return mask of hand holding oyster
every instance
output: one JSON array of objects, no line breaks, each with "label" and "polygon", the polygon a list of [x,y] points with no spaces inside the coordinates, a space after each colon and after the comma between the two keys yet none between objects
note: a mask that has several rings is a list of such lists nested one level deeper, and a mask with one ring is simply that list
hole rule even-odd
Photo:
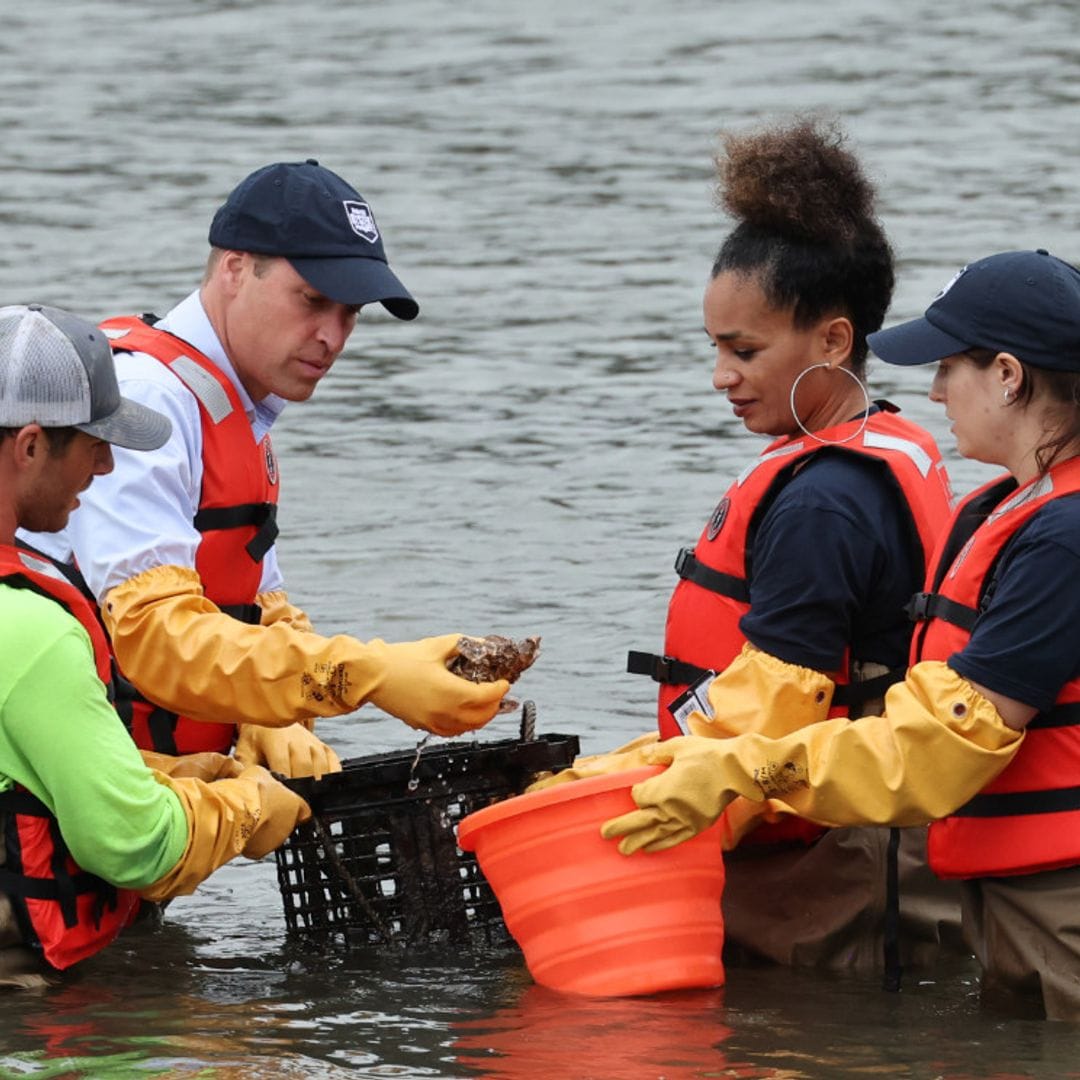
[{"label": "hand holding oyster", "polygon": [[[510,638],[498,635],[489,635],[483,638],[462,637],[457,644],[458,652],[446,665],[451,672],[473,682],[488,682],[504,679],[512,683],[534,662],[539,653],[540,636],[528,637],[516,642]],[[506,697],[499,707],[498,713],[514,712],[519,706],[519,702]]]}]

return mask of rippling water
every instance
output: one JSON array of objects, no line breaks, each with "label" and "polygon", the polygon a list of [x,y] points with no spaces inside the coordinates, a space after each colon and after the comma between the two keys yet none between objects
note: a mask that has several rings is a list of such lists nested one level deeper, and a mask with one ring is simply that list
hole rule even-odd
[{"label": "rippling water", "polygon": [[[1070,2],[907,3],[709,0],[391,3],[55,0],[7,14],[0,42],[0,114],[4,135],[0,293],[4,302],[45,300],[92,315],[166,309],[198,280],[210,215],[238,178],[267,161],[316,156],[372,200],[396,267],[421,301],[422,318],[406,326],[367,310],[343,358],[313,401],[285,412],[276,439],[285,469],[281,554],[292,592],[324,630],[400,639],[456,630],[544,635],[543,657],[519,687],[538,704],[541,730],[579,732],[586,750],[601,750],[649,726],[651,687],[622,673],[626,648],[659,645],[675,549],[694,538],[732,473],[757,448],[711,390],[699,295],[726,224],[711,204],[711,157],[717,130],[813,108],[838,114],[880,186],[882,215],[902,262],[892,320],[914,316],[963,261],[1006,248],[1044,246],[1067,258],[1080,258],[1080,172],[1077,168],[1080,8]],[[742,970],[723,991],[638,1001],[582,1002],[541,991],[507,959],[372,964],[347,956],[319,957],[287,941],[272,863],[232,865],[170,910],[165,928],[136,932],[56,993],[0,997],[0,1076],[788,1077],[1077,1075],[1072,1027],[1003,1019],[980,1011],[972,969],[945,970],[892,996],[861,980]],[[345,756],[415,745],[401,724],[365,714],[321,726]],[[874,392],[897,401],[952,449],[942,415],[925,401],[928,372],[870,369]],[[954,486],[965,492],[988,473],[952,457]]]}]

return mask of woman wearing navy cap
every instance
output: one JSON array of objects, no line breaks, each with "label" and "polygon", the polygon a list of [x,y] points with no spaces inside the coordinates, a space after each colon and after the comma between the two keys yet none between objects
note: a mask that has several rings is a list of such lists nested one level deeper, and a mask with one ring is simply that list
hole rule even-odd
[{"label": "woman wearing navy cap", "polygon": [[[963,456],[1006,468],[1006,475],[978,489],[959,506],[912,608],[919,619],[907,678],[887,693],[884,716],[822,723],[784,738],[678,739],[650,748],[645,757],[672,767],[633,790],[638,809],[605,825],[625,853],[669,847],[706,828],[736,795],[771,800],[772,809],[836,825],[870,823],[904,825],[930,820],[929,864],[940,876],[962,880],[965,934],[984,969],[984,991],[1034,998],[1050,1019],[1080,1019],[1080,658],[1080,270],[1040,250],[1001,253],[966,266],[937,297],[921,319],[869,336],[872,348],[887,362],[907,365],[939,362],[929,396],[944,405]],[[806,671],[809,690],[831,693],[829,681]],[[690,719],[699,734],[712,722],[700,711]]]}]

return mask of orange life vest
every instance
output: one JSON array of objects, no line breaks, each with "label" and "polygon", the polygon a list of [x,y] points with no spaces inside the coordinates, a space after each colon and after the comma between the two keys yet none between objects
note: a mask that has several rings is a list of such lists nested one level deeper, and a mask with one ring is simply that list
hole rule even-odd
[{"label": "orange life vest", "polygon": [[[1078,678],[1063,685],[1053,708],[1036,716],[1028,725],[1026,738],[1011,763],[973,799],[947,818],[930,825],[928,852],[930,867],[942,878],[966,878],[1025,874],[1080,864],[1080,682]],[[965,647],[993,582],[998,559],[1010,539],[1051,500],[1080,492],[1080,458],[1057,465],[1032,485],[1019,490],[1011,477],[995,480],[975,491],[960,506],[934,560],[926,591],[915,598],[912,611],[922,621],[913,638],[912,660],[944,660]]]},{"label": "orange life vest", "polygon": [[[749,554],[754,531],[770,505],[809,457],[824,450],[859,454],[881,461],[884,475],[896,485],[909,512],[911,543],[925,566],[949,514],[952,497],[945,468],[934,440],[924,429],[898,416],[894,406],[878,401],[879,411],[870,414],[860,435],[861,417],[817,433],[829,446],[808,437],[785,436],[774,441],[732,484],[708,521],[694,549],[682,549],[675,563],[680,579],[669,602],[663,658],[631,652],[629,669],[650,675],[661,684],[658,696],[658,723],[662,739],[683,734],[668,707],[692,683],[711,671],[724,671],[746,643],[738,621],[750,609]],[[887,686],[903,678],[903,666],[864,683],[849,685],[849,655],[841,672],[834,673],[837,685],[830,716],[844,716],[883,694]],[[760,825],[744,843],[769,844],[788,842],[810,843],[825,830],[810,822],[792,817],[773,825]]]},{"label": "orange life vest", "polygon": [[[78,867],[64,843],[57,820],[43,802],[19,785],[0,794],[0,813],[3,819],[5,861],[0,870],[0,890],[9,897],[24,943],[40,952],[53,968],[64,969],[106,947],[136,916],[141,900],[136,892],[117,888]],[[0,545],[0,581],[6,585],[30,589],[60,604],[85,628],[92,642],[97,673],[109,691],[111,662],[107,641],[93,606],[51,563],[7,545]]]},{"label": "orange life vest", "polygon": [[[738,622],[749,609],[749,551],[756,526],[779,493],[811,455],[824,451],[853,453],[881,460],[910,513],[911,543],[920,553],[925,567],[950,512],[951,494],[941,456],[930,434],[886,406],[869,417],[861,434],[845,444],[826,446],[807,437],[783,437],[774,441],[733,483],[709,519],[694,549],[682,549],[675,563],[680,579],[669,602],[664,654],[649,672],[661,685],[658,697],[658,722],[662,738],[682,734],[667,706],[706,671],[724,671],[746,643]],[[861,418],[818,433],[820,438],[834,444],[858,431]],[[838,692],[839,715],[845,715],[854,697]],[[885,687],[876,685],[864,698],[879,697]],[[848,671],[839,672],[839,684],[848,682]]]},{"label": "orange life vest", "polygon": [[[116,352],[146,353],[167,367],[198,400],[203,441],[203,474],[199,505],[193,524],[202,536],[195,563],[206,596],[223,611],[243,621],[258,624],[260,613],[255,601],[262,577],[262,561],[277,536],[276,511],[279,489],[277,463],[268,434],[257,444],[241,402],[231,382],[212,361],[182,339],[154,327],[144,319],[132,316],[107,319],[101,326]],[[209,750],[227,753],[235,739],[236,725],[201,721],[169,712],[134,692],[130,705],[122,699],[119,708],[138,747],[176,755]]]}]

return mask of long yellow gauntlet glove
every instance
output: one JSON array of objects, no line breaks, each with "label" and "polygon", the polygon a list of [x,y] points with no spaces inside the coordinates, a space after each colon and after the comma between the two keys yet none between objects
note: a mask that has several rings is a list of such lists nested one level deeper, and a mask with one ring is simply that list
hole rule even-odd
[{"label": "long yellow gauntlet glove", "polygon": [[190,893],[217,868],[241,854],[251,858],[260,858],[282,844],[296,826],[311,817],[311,810],[304,801],[260,767],[247,767],[235,777],[207,783],[193,777],[177,777],[154,771],[155,780],[172,790],[179,798],[188,820],[188,843],[183,855],[170,872],[139,893],[147,900],[159,901]]},{"label": "long yellow gauntlet glove", "polygon": [[343,634],[329,638],[292,626],[290,617],[260,626],[247,625],[222,612],[204,596],[198,574],[190,568],[163,566],[149,570],[112,589],[105,596],[101,611],[122,671],[142,693],[161,706],[205,721],[254,723],[278,728],[314,716],[332,716],[351,712],[367,701],[413,726],[441,735],[455,735],[490,721],[510,686],[506,681],[474,684],[450,673],[444,664],[455,654],[459,633],[391,645],[377,639],[364,643]]},{"label": "long yellow gauntlet glove", "polygon": [[866,825],[917,825],[946,815],[967,801],[1006,766],[1021,745],[1023,734],[1006,726],[991,703],[942,662],[929,661],[911,667],[904,682],[889,688],[884,716],[823,721],[776,740],[752,734],[726,739],[708,739],[692,736],[662,742],[642,752],[648,763],[670,765],[664,773],[635,786],[632,793],[638,809],[604,823],[601,834],[607,839],[622,838],[618,849],[627,855],[640,849],[655,852],[675,845],[706,829],[738,794],[754,801],[776,797],[788,811],[829,826]]}]

